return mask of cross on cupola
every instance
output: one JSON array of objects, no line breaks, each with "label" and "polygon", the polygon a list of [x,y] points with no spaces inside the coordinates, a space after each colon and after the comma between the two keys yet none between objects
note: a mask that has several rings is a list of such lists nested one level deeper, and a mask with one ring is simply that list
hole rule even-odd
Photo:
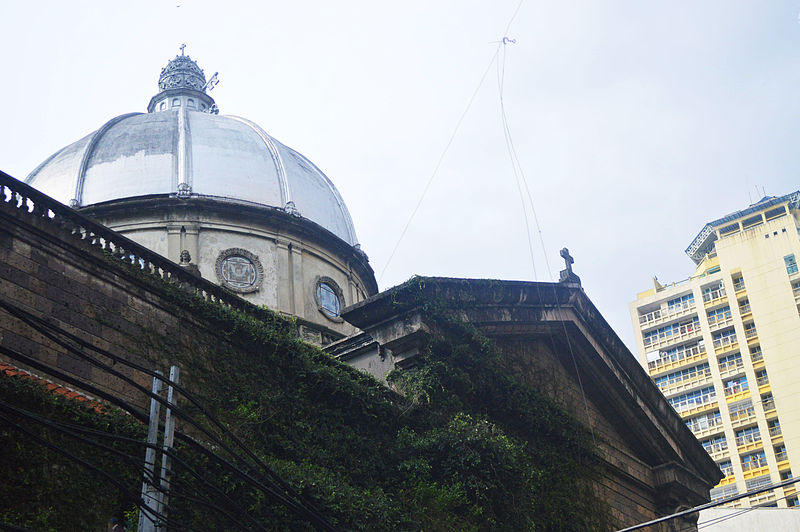
[{"label": "cross on cupola", "polygon": [[560,250],[560,256],[564,259],[566,268],[560,271],[560,277],[559,282],[581,286],[581,279],[572,271],[572,264],[574,263],[574,259],[570,254],[568,249],[566,247]]},{"label": "cross on cupola", "polygon": [[186,45],[182,43],[179,47],[181,52],[181,56],[184,56],[184,52]]}]

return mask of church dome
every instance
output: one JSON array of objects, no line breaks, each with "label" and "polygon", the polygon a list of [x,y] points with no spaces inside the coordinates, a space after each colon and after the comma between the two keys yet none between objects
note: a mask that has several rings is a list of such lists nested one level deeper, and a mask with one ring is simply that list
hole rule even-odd
[{"label": "church dome", "polygon": [[124,114],[110,120],[96,131],[58,151],[46,160],[26,178],[27,183],[62,202],[76,208],[129,198],[162,195],[184,198],[217,198],[224,201],[275,208],[314,222],[352,246],[358,244],[349,212],[333,183],[307,158],[276,140],[253,122],[240,117],[219,115],[216,105],[206,90],[216,78],[216,74],[207,82],[204,73],[189,56],[178,55],[162,70],[159,80],[159,93],[151,99],[147,113]]}]

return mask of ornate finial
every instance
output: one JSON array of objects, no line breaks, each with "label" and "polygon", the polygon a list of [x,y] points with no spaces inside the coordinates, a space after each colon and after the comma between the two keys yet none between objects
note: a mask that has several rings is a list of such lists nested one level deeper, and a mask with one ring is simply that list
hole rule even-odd
[{"label": "ornate finial", "polygon": [[181,48],[182,55],[177,56],[166,65],[162,70],[160,75],[158,84],[161,91],[169,89],[184,88],[205,92],[206,79],[202,69],[188,56],[183,54],[183,48]]},{"label": "ornate finial", "polygon": [[181,198],[186,198],[191,196],[191,186],[187,183],[179,183],[177,187],[177,196]]},{"label": "ornate finial", "polygon": [[184,52],[186,45],[182,43],[179,47],[181,52],[181,56],[184,56]]},{"label": "ornate finial", "polygon": [[580,278],[573,272],[572,265],[574,262],[574,258],[570,254],[568,249],[566,247],[560,250],[560,256],[564,259],[566,268],[560,272],[560,278],[559,282],[580,286],[581,284]]}]

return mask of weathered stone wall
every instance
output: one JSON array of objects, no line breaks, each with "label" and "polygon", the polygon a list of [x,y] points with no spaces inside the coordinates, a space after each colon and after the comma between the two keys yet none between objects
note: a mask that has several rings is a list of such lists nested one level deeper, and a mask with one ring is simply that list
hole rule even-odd
[{"label": "weathered stone wall", "polygon": [[[182,368],[182,382],[191,383],[194,372],[202,371],[203,364],[214,363],[204,359],[203,354],[209,347],[227,343],[220,331],[215,331],[194,313],[182,309],[167,291],[177,289],[176,285],[168,286],[160,279],[130,267],[117,258],[59,228],[47,218],[34,215],[0,202],[0,302],[43,319],[54,328],[75,336],[99,348],[142,365],[151,370],[159,369],[166,373],[179,352],[182,357],[197,355],[198,365]],[[0,345],[23,354],[65,373],[113,393],[141,407],[147,399],[130,385],[74,355],[4,309],[0,307]],[[151,378],[84,349],[88,353],[149,389]],[[42,370],[0,354],[1,358],[41,376]]]},{"label": "weathered stone wall", "polygon": [[572,372],[563,366],[553,354],[553,349],[544,336],[529,339],[500,337],[495,339],[504,353],[503,361],[509,370],[519,375],[547,395],[593,431],[596,444],[603,461],[603,475],[597,483],[601,498],[608,503],[612,516],[618,524],[645,522],[656,518],[657,502],[652,488],[655,484],[651,467],[637,458],[634,451],[630,449],[624,438],[590,399],[585,398]]}]

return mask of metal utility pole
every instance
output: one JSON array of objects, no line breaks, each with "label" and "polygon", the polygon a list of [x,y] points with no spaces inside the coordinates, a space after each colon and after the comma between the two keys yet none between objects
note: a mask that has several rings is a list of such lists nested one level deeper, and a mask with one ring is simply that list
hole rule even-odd
[{"label": "metal utility pole", "polygon": [[[157,444],[160,413],[160,402],[155,397],[151,397],[149,424],[144,470],[144,477],[141,494],[144,507],[150,510],[147,516],[145,511],[140,509],[137,532],[156,532],[155,525],[156,516],[153,512],[157,511],[158,503],[155,482],[155,444]],[[153,378],[152,394],[158,396],[161,390],[161,373],[156,371],[158,377]]]},{"label": "metal utility pole", "polygon": [[[173,365],[170,369],[170,383],[168,387],[167,402],[162,459],[161,476],[161,491],[158,495],[158,513],[163,516],[167,516],[168,492],[170,485],[170,481],[171,469],[170,471],[171,460],[168,454],[173,445],[176,419],[172,412],[172,408],[174,404],[174,391],[173,384],[179,384],[180,371],[178,367]],[[157,528],[157,532],[166,532],[166,527],[161,523]]]}]

